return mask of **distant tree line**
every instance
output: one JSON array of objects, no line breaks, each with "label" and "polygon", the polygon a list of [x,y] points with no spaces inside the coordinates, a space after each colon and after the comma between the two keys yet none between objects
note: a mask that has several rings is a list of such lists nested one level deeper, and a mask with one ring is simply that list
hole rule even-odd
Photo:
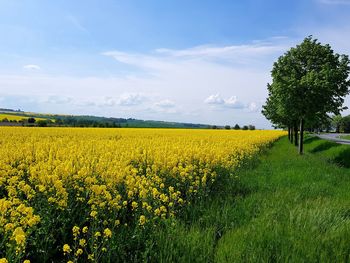
[{"label": "distant tree line", "polygon": [[9,120],[8,118],[4,118],[0,120],[0,122],[12,123],[16,123],[19,121],[15,120]]},{"label": "distant tree line", "polygon": [[339,114],[340,115],[334,115],[324,120],[324,122],[318,125],[312,126],[307,127],[306,130],[310,132],[327,132],[346,133],[350,133],[350,115],[344,116],[344,117]]},{"label": "distant tree line", "polygon": [[[236,125],[232,127],[229,125],[225,125],[223,128],[227,130],[233,129],[236,130],[255,130],[255,126],[253,125],[245,125],[241,127],[237,124],[234,124]],[[214,125],[209,128],[213,129],[219,129],[222,127],[215,125]]]},{"label": "distant tree line", "polygon": [[340,115],[335,115],[330,121],[327,125],[324,126],[322,130],[331,131],[333,131],[337,133],[350,133],[350,115],[345,116],[343,117]]},{"label": "distant tree line", "polygon": [[0,108],[0,112],[24,112],[22,110],[18,109],[17,110],[5,108]]},{"label": "distant tree line", "polygon": [[11,119],[9,121],[9,119],[5,117],[6,118],[0,119],[0,122],[5,123],[16,124],[21,125],[25,126],[23,125],[27,125],[29,126],[35,123],[36,122],[35,118],[24,118],[19,120]]},{"label": "distant tree line", "polygon": [[48,127],[88,127],[111,128],[131,127],[142,128],[194,128],[211,128],[211,126],[201,124],[187,123],[180,123],[159,121],[145,120],[139,120],[132,118],[114,118],[100,117],[94,116],[54,115],[45,115],[41,114],[37,116],[28,118],[26,114],[12,114],[17,117],[23,116],[23,119],[19,120],[10,120],[6,118],[0,120],[0,125],[8,125],[15,126],[13,125]]},{"label": "distant tree line", "polygon": [[89,127],[112,128],[120,128],[122,123],[126,122],[126,119],[119,120],[119,122],[115,121],[105,121],[99,120],[101,121],[93,120],[76,118],[72,117],[62,118],[52,119],[54,120],[48,119],[36,119],[30,116],[30,118],[19,120],[10,120],[4,117],[0,122],[7,123],[17,124],[25,126],[35,126],[42,127],[55,126],[78,127]]},{"label": "distant tree line", "polygon": [[55,127],[56,126],[60,126],[81,127],[90,127],[111,128],[119,128],[121,127],[121,123],[125,123],[128,121],[125,119],[116,119],[110,120],[108,121],[103,119],[101,120],[88,119],[72,117],[66,117],[64,118],[56,118],[54,122]]}]

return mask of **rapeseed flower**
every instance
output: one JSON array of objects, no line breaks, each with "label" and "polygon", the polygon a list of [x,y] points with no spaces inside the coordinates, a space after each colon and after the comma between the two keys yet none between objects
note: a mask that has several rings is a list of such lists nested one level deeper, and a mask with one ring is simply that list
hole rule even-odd
[{"label": "rapeseed flower", "polygon": [[63,250],[64,254],[68,254],[72,251],[69,245],[68,244],[64,244],[63,246]]},{"label": "rapeseed flower", "polygon": [[[89,222],[81,230],[78,222],[73,222],[72,233],[76,245],[89,247],[88,237],[93,239],[93,246],[99,247],[99,243],[112,236],[112,231],[106,226],[121,226],[130,227],[136,224],[143,226],[149,221],[174,217],[192,200],[203,195],[220,176],[238,176],[234,171],[246,160],[258,153],[261,149],[286,133],[282,131],[234,131],[151,129],[68,129],[53,128],[47,129],[0,127],[1,146],[0,151],[0,187],[7,190],[0,200],[0,233],[5,233],[5,242],[0,251],[7,251],[7,246],[14,246],[12,251],[17,251],[19,256],[24,255],[27,239],[43,219],[49,221],[60,212],[79,213]],[[221,167],[232,172],[226,175],[216,174],[216,167]],[[65,255],[73,251],[68,244],[61,244]],[[74,247],[75,254],[81,254],[78,248]],[[7,258],[1,258],[0,263],[6,262]],[[48,206],[54,213],[47,213]],[[95,257],[91,254],[87,256],[91,260]],[[103,235],[106,239],[98,239]],[[10,258],[7,254],[1,255]]]}]

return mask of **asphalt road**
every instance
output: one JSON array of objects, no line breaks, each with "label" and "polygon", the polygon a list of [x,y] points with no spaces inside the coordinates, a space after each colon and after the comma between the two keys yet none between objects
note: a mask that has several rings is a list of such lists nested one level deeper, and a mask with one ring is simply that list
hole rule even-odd
[{"label": "asphalt road", "polygon": [[322,134],[314,134],[318,137],[322,139],[323,139],[336,142],[337,143],[350,145],[350,140],[342,139],[339,138],[340,135],[350,135],[350,134],[346,134],[342,133],[343,134],[335,133],[326,133]]}]

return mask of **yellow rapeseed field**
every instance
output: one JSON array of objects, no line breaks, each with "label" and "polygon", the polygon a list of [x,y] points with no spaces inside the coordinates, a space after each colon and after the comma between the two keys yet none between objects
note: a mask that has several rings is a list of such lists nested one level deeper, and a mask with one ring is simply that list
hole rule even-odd
[{"label": "yellow rapeseed field", "polygon": [[[49,253],[49,250],[55,250],[67,261],[98,261],[111,247],[113,237],[120,234],[125,228],[143,229],[162,221],[176,217],[183,207],[210,191],[210,187],[218,176],[238,176],[234,171],[246,159],[258,153],[259,150],[285,134],[281,131],[188,130],[176,129],[108,129],[86,128],[42,128],[0,127],[0,262],[22,262],[36,257],[35,253]],[[29,250],[39,248],[34,252]]]},{"label": "yellow rapeseed field", "polygon": [[[0,121],[4,119],[6,119],[10,121],[17,121],[26,120],[32,116],[28,115],[30,116],[23,116],[19,115],[11,114],[0,113]],[[44,118],[39,118],[37,117],[34,119],[39,120],[47,120]]]}]

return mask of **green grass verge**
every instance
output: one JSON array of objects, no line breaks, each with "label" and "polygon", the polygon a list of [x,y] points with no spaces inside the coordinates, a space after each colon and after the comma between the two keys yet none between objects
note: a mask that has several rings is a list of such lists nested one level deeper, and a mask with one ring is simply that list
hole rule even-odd
[{"label": "green grass verge", "polygon": [[183,217],[171,226],[165,226],[148,238],[147,251],[144,252],[143,261],[154,262],[350,262],[350,169],[345,167],[350,167],[350,147],[314,138],[308,138],[305,142],[305,155],[299,156],[295,147],[284,138],[275,143],[274,147],[238,171],[239,179],[224,177],[217,184],[213,194],[190,207]]},{"label": "green grass verge", "polygon": [[343,139],[350,140],[350,135],[340,135],[339,138]]}]

